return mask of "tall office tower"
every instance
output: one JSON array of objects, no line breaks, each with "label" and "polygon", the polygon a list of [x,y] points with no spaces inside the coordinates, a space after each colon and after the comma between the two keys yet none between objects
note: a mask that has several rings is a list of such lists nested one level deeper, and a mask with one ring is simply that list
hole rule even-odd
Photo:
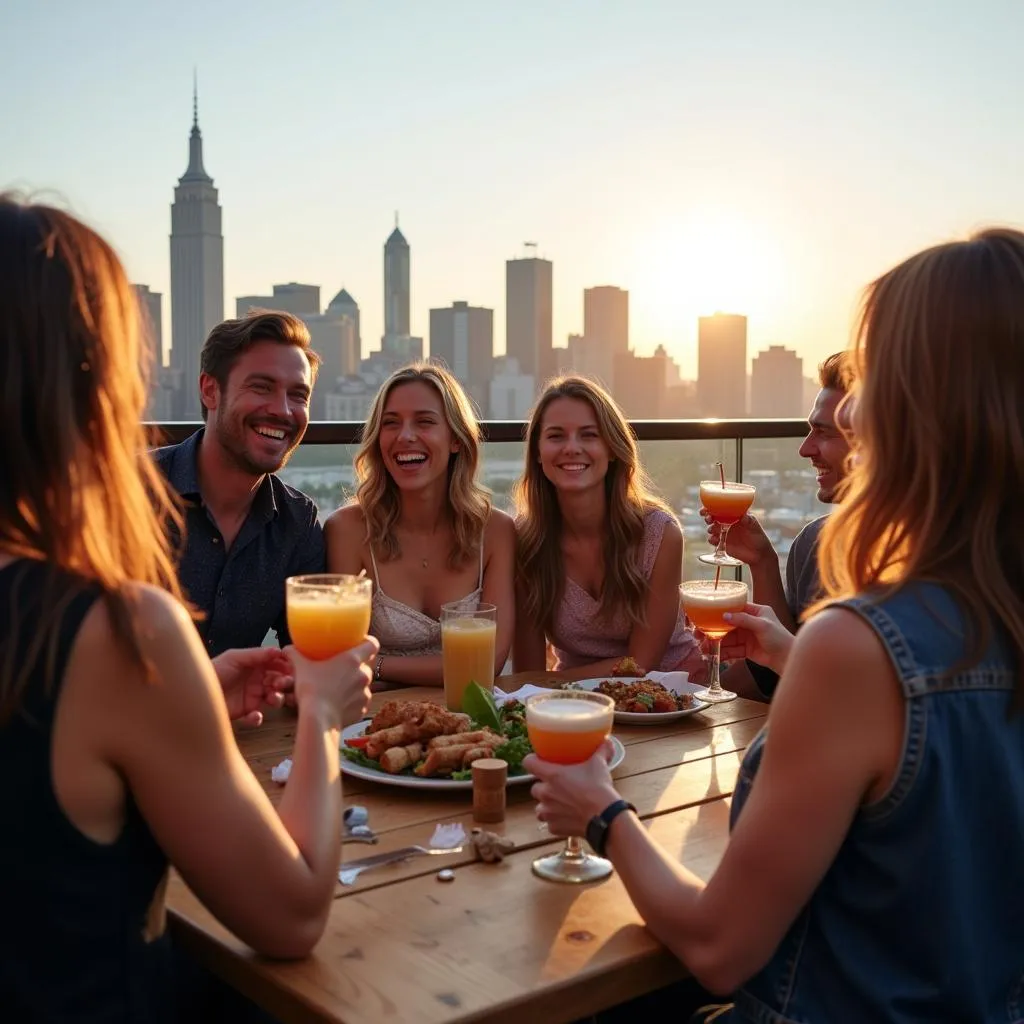
[{"label": "tall office tower", "polygon": [[747,317],[740,315],[717,313],[712,316],[699,318],[697,396],[701,415],[706,417],[725,418],[741,418],[746,416],[746,381]]},{"label": "tall office tower", "polygon": [[393,368],[421,360],[423,356],[423,338],[410,336],[410,248],[399,227],[396,213],[396,226],[384,245],[384,284],[385,328],[381,343],[381,359]]},{"label": "tall office tower", "polygon": [[311,414],[314,419],[330,419],[330,395],[339,387],[339,380],[358,373],[360,360],[359,307],[346,289],[341,289],[324,312],[301,317],[310,331],[312,349],[320,356],[321,362],[311,404]]},{"label": "tall office tower", "polygon": [[554,356],[552,340],[552,294],[553,266],[550,261],[531,256],[506,261],[506,354],[516,359],[521,374],[533,376],[536,388],[554,372]]},{"label": "tall office tower", "polygon": [[162,293],[152,292],[148,285],[138,284],[132,286],[136,293],[143,319],[143,329],[152,346],[154,370],[163,366],[164,359],[162,325]]},{"label": "tall office tower", "polygon": [[751,383],[751,416],[758,418],[774,418],[799,417],[805,414],[803,395],[803,361],[795,352],[780,345],[773,345],[755,356],[752,362]]},{"label": "tall office tower", "polygon": [[470,307],[465,301],[457,301],[449,308],[430,309],[430,359],[442,363],[459,380],[474,403],[479,414],[486,417],[489,413],[491,380],[494,372],[493,332],[493,309]]},{"label": "tall office tower", "polygon": [[614,286],[598,286],[584,290],[584,348],[588,368],[579,370],[596,378],[610,390],[614,388],[616,357],[625,355],[629,350],[629,292]]},{"label": "tall office tower", "polygon": [[271,295],[255,295],[241,296],[236,299],[236,317],[242,318],[254,309],[276,310],[290,313],[301,318],[320,313],[320,286],[292,282],[285,284],[273,284]]},{"label": "tall office tower", "polygon": [[175,188],[171,214],[172,227],[170,236],[172,367],[179,371],[183,382],[178,417],[187,420],[197,420],[201,417],[198,384],[201,348],[209,331],[224,318],[223,249],[221,214],[217,190],[203,166],[202,139],[198,122],[197,92],[194,87],[193,108],[193,123],[190,136],[188,167]]},{"label": "tall office tower", "polygon": [[410,247],[398,226],[396,214],[396,224],[384,247],[384,266],[385,336],[394,337],[408,336],[410,332]]}]

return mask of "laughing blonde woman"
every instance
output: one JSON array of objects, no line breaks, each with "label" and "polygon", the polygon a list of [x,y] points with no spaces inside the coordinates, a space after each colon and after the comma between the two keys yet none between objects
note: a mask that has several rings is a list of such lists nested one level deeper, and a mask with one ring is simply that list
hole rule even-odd
[{"label": "laughing blonde woman", "polygon": [[355,501],[331,514],[325,526],[328,569],[333,572],[371,575],[374,585],[370,632],[382,645],[374,673],[377,680],[410,685],[439,686],[443,683],[440,615],[443,604],[458,601],[469,611],[481,602],[497,606],[495,672],[501,672],[511,644],[514,615],[514,527],[511,518],[491,505],[489,493],[479,480],[480,429],[470,403],[457,379],[435,364],[418,364],[399,369],[383,384],[372,406],[354,464],[358,483]]}]

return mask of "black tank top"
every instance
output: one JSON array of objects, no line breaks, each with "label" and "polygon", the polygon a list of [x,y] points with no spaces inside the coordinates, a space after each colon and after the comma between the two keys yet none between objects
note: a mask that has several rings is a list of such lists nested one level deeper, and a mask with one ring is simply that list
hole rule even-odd
[{"label": "black tank top", "polygon": [[147,938],[147,918],[167,871],[167,860],[128,794],[125,828],[115,842],[101,845],[82,834],[67,818],[56,800],[51,771],[51,735],[67,662],[83,619],[99,595],[99,589],[41,563],[20,560],[0,570],[0,666],[12,651],[20,666],[28,656],[30,637],[46,605],[59,599],[64,611],[54,629],[56,641],[50,673],[46,649],[35,661],[18,710],[0,728],[0,1020],[20,1024],[83,1022],[90,1024],[148,1024],[173,1020],[170,950],[167,937]]}]

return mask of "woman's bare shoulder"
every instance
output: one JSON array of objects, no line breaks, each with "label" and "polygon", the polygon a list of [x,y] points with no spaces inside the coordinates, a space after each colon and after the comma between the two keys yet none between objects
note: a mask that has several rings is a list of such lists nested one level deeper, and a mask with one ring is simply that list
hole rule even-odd
[{"label": "woman's bare shoulder", "polygon": [[361,506],[355,500],[339,507],[327,517],[324,523],[325,534],[352,535],[353,531],[362,539],[365,533],[365,517]]}]

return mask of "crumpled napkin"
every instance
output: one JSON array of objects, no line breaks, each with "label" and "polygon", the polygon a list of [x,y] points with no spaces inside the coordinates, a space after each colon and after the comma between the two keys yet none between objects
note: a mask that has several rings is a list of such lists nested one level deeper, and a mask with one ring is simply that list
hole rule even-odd
[{"label": "crumpled napkin", "polygon": [[273,782],[283,785],[288,781],[293,763],[291,758],[285,758],[282,762],[271,770],[271,778]]}]

